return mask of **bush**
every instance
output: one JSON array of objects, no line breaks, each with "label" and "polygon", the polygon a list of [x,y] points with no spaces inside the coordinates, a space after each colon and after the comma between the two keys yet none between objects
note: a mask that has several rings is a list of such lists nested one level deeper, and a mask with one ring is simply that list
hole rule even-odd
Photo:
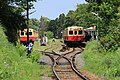
[{"label": "bush", "polygon": [[4,33],[2,28],[1,27],[0,25],[0,36],[1,34],[0,43],[0,80],[40,80],[40,76],[39,76],[41,72],[40,73],[40,68],[41,66],[36,63],[36,59],[37,61],[39,56],[36,56],[40,54],[33,54],[35,53],[34,51],[31,55],[31,58],[27,58],[26,55],[27,53],[24,46],[23,46],[18,43],[17,46],[15,46],[7,41],[7,39]]},{"label": "bush", "polygon": [[46,34],[48,38],[48,39],[53,38],[53,32],[49,31],[47,31]]},{"label": "bush", "polygon": [[113,52],[112,50],[112,52],[108,51],[105,51],[101,49],[101,52],[99,52],[96,46],[96,42],[95,41],[91,41],[93,42],[88,43],[86,47],[84,53],[83,51],[83,55],[86,65],[85,63],[84,69],[85,69],[97,75],[102,76],[103,76],[112,80],[120,80],[120,67],[118,66],[120,66],[119,62],[120,64],[120,58],[119,60],[120,56],[120,53],[119,55],[120,51],[120,47],[119,46],[117,50]]},{"label": "bush", "polygon": [[110,51],[114,51],[118,49],[119,45],[116,40],[109,35],[106,36],[102,38],[100,38],[100,43],[102,47],[100,47],[105,49],[103,50]]}]

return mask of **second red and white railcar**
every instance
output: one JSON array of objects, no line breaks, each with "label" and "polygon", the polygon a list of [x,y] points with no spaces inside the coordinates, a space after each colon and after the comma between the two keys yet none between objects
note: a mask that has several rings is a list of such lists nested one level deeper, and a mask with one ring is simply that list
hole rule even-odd
[{"label": "second red and white railcar", "polygon": [[83,27],[76,26],[73,26],[65,28],[64,33],[63,31],[63,36],[64,42],[67,46],[74,45],[78,45],[82,42],[84,41],[84,31]]},{"label": "second red and white railcar", "polygon": [[[35,41],[38,40],[38,31],[37,31],[33,29],[29,28],[29,40]],[[26,43],[27,41],[27,29],[23,29],[25,30],[20,31],[20,43]]]}]

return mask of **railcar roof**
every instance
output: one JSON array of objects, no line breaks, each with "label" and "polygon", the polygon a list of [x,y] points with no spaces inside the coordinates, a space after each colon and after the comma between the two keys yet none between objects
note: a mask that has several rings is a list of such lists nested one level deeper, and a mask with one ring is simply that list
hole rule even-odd
[{"label": "railcar roof", "polygon": [[67,27],[70,28],[84,28],[80,26],[69,26],[71,27]]},{"label": "railcar roof", "polygon": [[[39,32],[38,31],[31,28],[29,28],[29,31]],[[25,31],[27,31],[27,29],[22,30]],[[20,31],[21,31],[21,30],[20,29]]]},{"label": "railcar roof", "polygon": [[75,29],[75,28],[79,29],[79,28],[83,29],[83,27],[77,26],[72,26],[65,28],[68,29]]}]

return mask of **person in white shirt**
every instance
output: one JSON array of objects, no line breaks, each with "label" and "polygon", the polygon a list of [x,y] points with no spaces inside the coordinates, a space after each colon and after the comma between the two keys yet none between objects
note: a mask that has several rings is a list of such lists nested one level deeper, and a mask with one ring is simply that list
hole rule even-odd
[{"label": "person in white shirt", "polygon": [[48,42],[48,39],[45,33],[44,39],[46,46]]}]

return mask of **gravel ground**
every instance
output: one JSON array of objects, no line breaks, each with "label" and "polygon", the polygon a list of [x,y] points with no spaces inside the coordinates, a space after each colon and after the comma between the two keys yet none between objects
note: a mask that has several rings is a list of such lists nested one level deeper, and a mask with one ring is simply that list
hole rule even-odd
[{"label": "gravel ground", "polygon": [[40,61],[39,59],[39,63],[49,65],[50,65],[51,67],[52,63],[51,59],[47,56],[43,55],[41,59]]},{"label": "gravel ground", "polygon": [[77,56],[76,54],[75,63],[76,64],[78,69],[83,67],[85,63],[81,57],[82,54],[78,54]]},{"label": "gravel ground", "polygon": [[47,76],[48,75],[45,75],[41,77],[41,80],[54,80],[52,78]]}]

